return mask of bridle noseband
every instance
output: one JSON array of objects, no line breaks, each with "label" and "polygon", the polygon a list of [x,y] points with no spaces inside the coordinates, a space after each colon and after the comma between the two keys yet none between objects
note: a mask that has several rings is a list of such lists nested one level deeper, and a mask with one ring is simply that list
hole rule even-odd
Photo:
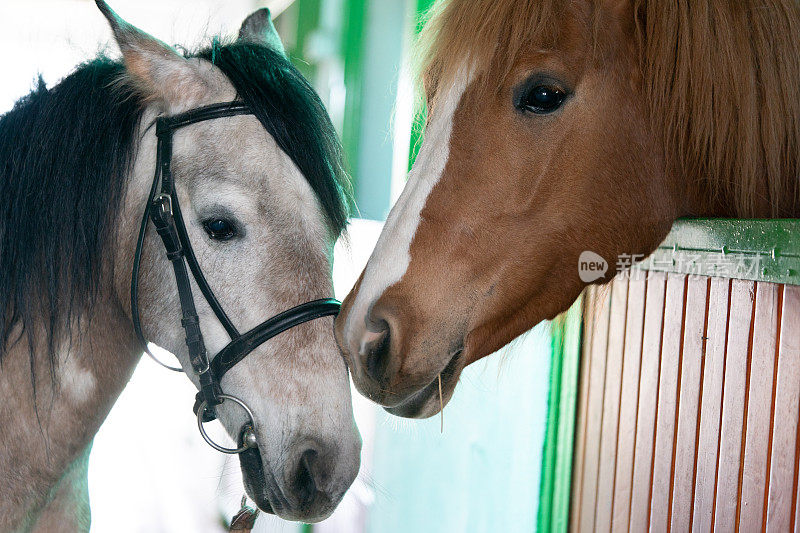
[{"label": "bridle noseband", "polygon": [[[215,449],[224,453],[240,453],[257,445],[252,412],[242,400],[222,392],[220,384],[222,376],[259,346],[284,331],[308,321],[338,314],[341,303],[331,298],[310,301],[284,311],[268,319],[245,333],[239,332],[221,306],[202,272],[191,245],[181,213],[171,169],[173,133],[180,128],[203,121],[255,113],[243,102],[235,101],[204,106],[171,116],[163,116],[156,119],[157,152],[155,173],[142,219],[134,257],[131,286],[131,313],[135,331],[147,354],[163,366],[178,371],[182,369],[165,365],[150,352],[141,327],[138,303],[138,281],[142,252],[148,221],[152,222],[164,245],[167,257],[173,266],[182,315],[181,322],[186,338],[192,370],[199,378],[200,386],[194,407],[201,435]],[[239,438],[242,443],[238,448],[225,448],[214,443],[205,432],[202,424],[216,418],[215,407],[228,399],[242,408],[250,420],[242,429]],[[189,271],[210,307],[232,340],[212,359],[208,358],[190,285]],[[157,195],[159,181],[162,187]]]}]

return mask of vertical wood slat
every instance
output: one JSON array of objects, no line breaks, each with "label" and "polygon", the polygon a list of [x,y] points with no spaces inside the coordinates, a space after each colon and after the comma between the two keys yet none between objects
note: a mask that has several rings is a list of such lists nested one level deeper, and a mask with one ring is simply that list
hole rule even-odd
[{"label": "vertical wood slat", "polygon": [[593,531],[595,514],[597,477],[599,464],[599,452],[602,410],[602,403],[604,392],[606,353],[610,312],[610,299],[608,294],[603,294],[598,290],[595,294],[595,329],[592,339],[587,397],[587,404],[584,452],[579,524],[580,531]]},{"label": "vertical wood slat", "polygon": [[576,440],[576,485],[572,527],[581,531],[695,530],[800,531],[800,503],[798,493],[800,442],[800,287],[713,278],[690,278],[684,282],[681,277],[650,273],[647,283],[615,280],[603,304],[597,305],[591,324],[587,316],[583,368],[578,429],[582,436]]},{"label": "vertical wood slat", "polygon": [[725,361],[719,451],[717,471],[715,506],[715,528],[721,531],[731,531],[735,529],[738,504],[738,486],[745,404],[751,319],[753,313],[754,285],[753,281],[732,280]]},{"label": "vertical wood slat", "polygon": [[784,290],[780,329],[778,340],[778,358],[774,405],[774,422],[770,466],[766,523],[767,531],[789,531],[795,510],[791,508],[796,498],[796,447],[798,416],[798,403],[800,396],[800,287],[786,286]]},{"label": "vertical wood slat", "polygon": [[712,522],[720,421],[728,310],[729,292],[729,279],[712,278],[711,285],[706,347],[704,359],[700,406],[700,419],[697,450],[695,461],[695,493],[692,520],[693,528],[702,531],[711,531]]},{"label": "vertical wood slat", "polygon": [[586,442],[586,429],[588,405],[588,388],[590,373],[592,340],[595,327],[593,314],[595,287],[590,287],[585,290],[583,317],[584,323],[583,344],[581,348],[580,379],[574,455],[570,517],[571,528],[575,528],[580,522],[580,515],[582,507],[583,468]]},{"label": "vertical wood slat", "polygon": [[[795,505],[794,523],[794,527],[793,529],[794,533],[798,533],[800,530],[800,495],[795,494],[795,498],[798,500]],[[797,479],[800,474],[800,463],[796,472],[795,471],[795,476]],[[798,441],[800,441],[800,430],[798,436]]]},{"label": "vertical wood slat", "polygon": [[678,390],[684,305],[684,292],[686,280],[684,275],[670,274],[667,280],[663,330],[661,346],[657,412],[652,479],[651,483],[650,528],[656,531],[668,530],[670,486],[672,477],[672,462],[675,431],[675,418]]},{"label": "vertical wood slat", "polygon": [[649,512],[649,501],[653,448],[659,369],[659,351],[662,327],[666,279],[664,274],[653,272],[649,274],[647,290],[643,340],[636,436],[630,510],[630,529],[634,531],[646,531]]},{"label": "vertical wood slat", "polygon": [[600,449],[600,459],[596,492],[597,498],[594,527],[596,531],[607,531],[611,528],[617,438],[619,423],[619,408],[623,354],[627,308],[628,280],[624,277],[619,277],[613,281],[606,355],[606,372],[602,414]]},{"label": "vertical wood slat", "polygon": [[622,389],[620,401],[618,437],[615,479],[613,500],[612,531],[627,531],[630,512],[630,502],[637,414],[643,327],[644,321],[645,297],[647,284],[645,276],[639,275],[629,281],[628,296],[628,306],[626,323],[622,378]]},{"label": "vertical wood slat", "polygon": [[745,444],[742,478],[741,499],[739,509],[739,527],[741,531],[756,531],[761,529],[763,516],[767,461],[769,450],[769,440],[776,347],[779,285],[758,282],[756,294],[750,381],[748,395],[747,432]]},{"label": "vertical wood slat", "polygon": [[694,476],[694,459],[695,455],[700,394],[703,349],[705,345],[708,294],[710,287],[709,278],[690,277],[687,283],[686,296],[686,314],[684,320],[684,332],[680,384],[680,394],[678,398],[678,417],[674,458],[674,477],[672,491],[671,519],[670,526],[672,530],[680,532],[689,531],[691,524],[691,512]]}]

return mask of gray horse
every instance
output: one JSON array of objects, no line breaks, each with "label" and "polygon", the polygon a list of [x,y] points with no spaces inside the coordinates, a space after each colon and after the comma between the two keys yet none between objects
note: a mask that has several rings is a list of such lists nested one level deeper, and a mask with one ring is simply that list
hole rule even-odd
[{"label": "gray horse", "polygon": [[[347,219],[341,150],[328,117],[316,94],[287,60],[266,9],[245,19],[238,40],[185,56],[120,19],[99,0],[124,57],[121,62],[98,56],[50,89],[42,84],[0,119],[0,445],[0,531],[77,531],[89,529],[87,466],[92,439],[143,354],[130,310],[132,267],[139,225],[156,163],[156,118],[219,102],[242,100],[255,114],[224,117],[187,126],[174,134],[172,169],[188,235],[207,280],[241,332],[296,304],[332,295],[331,250]],[[330,515],[359,471],[360,438],[353,419],[348,373],[334,340],[331,318],[308,321],[267,341],[229,371],[220,382],[224,392],[242,399],[251,408],[258,447],[241,459],[245,488],[259,507],[286,519],[316,521]],[[144,243],[140,280],[141,320],[147,338],[174,353],[197,386],[180,322],[181,312],[172,269],[156,232],[149,231]],[[212,357],[231,339],[195,286],[194,298],[208,352]],[[240,408],[226,401],[216,408],[219,420],[235,440],[247,418]]]}]

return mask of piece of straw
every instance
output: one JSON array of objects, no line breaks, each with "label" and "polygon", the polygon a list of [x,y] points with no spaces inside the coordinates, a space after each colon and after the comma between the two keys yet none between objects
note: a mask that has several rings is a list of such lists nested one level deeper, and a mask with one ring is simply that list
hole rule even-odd
[{"label": "piece of straw", "polygon": [[443,433],[443,423],[444,425],[443,416],[443,403],[442,386],[441,373],[438,376],[438,386],[440,405],[440,433]]}]

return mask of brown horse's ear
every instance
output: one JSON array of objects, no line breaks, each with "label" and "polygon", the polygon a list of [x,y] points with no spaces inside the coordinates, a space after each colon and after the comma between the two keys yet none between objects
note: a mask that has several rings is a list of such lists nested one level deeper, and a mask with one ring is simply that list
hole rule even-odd
[{"label": "brown horse's ear", "polygon": [[116,41],[123,55],[126,70],[135,86],[146,99],[159,101],[168,107],[177,107],[182,105],[194,105],[208,92],[209,88],[197,66],[184,58],[171,47],[142,31],[120,18],[108,5],[104,0],[96,0],[96,4],[110,24]]},{"label": "brown horse's ear", "polygon": [[248,16],[242,23],[239,33],[238,40],[248,42],[265,45],[277,52],[285,56],[285,51],[283,45],[271,19],[271,14],[269,8],[261,8]]},{"label": "brown horse's ear", "polygon": [[632,0],[603,0],[601,3],[606,9],[612,12],[619,14],[623,14],[632,11],[635,3],[637,3]]},{"label": "brown horse's ear", "polygon": [[605,13],[609,14],[613,20],[617,21],[620,27],[624,32],[637,37],[636,44],[641,45],[638,39],[642,37],[643,33],[646,28],[645,19],[645,14],[648,0],[601,0],[600,4]]},{"label": "brown horse's ear", "polygon": [[623,19],[631,20],[636,23],[640,23],[648,4],[648,0],[602,0],[608,10]]}]

